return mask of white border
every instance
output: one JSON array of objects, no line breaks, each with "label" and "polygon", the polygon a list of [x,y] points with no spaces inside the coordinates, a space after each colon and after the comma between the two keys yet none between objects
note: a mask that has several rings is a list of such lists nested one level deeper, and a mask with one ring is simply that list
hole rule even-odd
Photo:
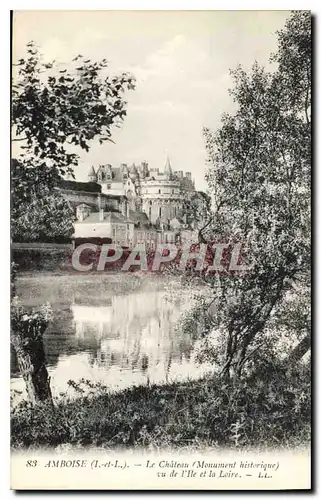
[{"label": "white border", "polygon": [[[2,67],[1,76],[1,138],[0,142],[1,164],[0,200],[1,206],[1,265],[0,269],[1,293],[0,302],[2,312],[1,316],[2,352],[0,381],[1,387],[1,423],[0,460],[2,477],[0,495],[2,499],[11,498],[14,493],[9,491],[9,383],[9,285],[9,260],[10,256],[9,247],[9,157],[10,151],[9,140],[10,121],[9,117],[10,107],[10,81],[9,76],[10,60],[9,56],[10,42],[9,9],[18,10],[89,10],[128,10],[287,10],[302,9],[311,10],[313,14],[317,16],[320,10],[320,1],[295,1],[265,0],[260,2],[229,0],[222,1],[198,0],[187,0],[183,1],[173,0],[131,2],[127,0],[93,0],[86,2],[79,0],[75,2],[64,0],[49,1],[45,3],[39,0],[26,2],[21,0],[16,0],[7,4],[3,3],[0,8],[1,63]],[[314,265],[317,270],[315,284],[317,289],[320,276],[317,257],[318,249],[318,238],[321,233],[319,223],[320,205],[317,145],[321,143],[320,138],[320,130],[317,126],[318,120],[317,91],[318,87],[320,67],[320,57],[319,36],[315,33],[315,55],[314,110],[316,114],[314,126],[314,136],[315,154],[314,158],[315,230],[315,260]],[[315,386],[321,378],[319,371],[319,355],[320,343],[316,341],[318,351],[314,353],[315,373]],[[317,387],[314,399],[316,414],[320,415],[319,408],[321,398]],[[319,468],[318,460],[316,460],[315,469],[315,479],[317,484]],[[318,334],[318,318],[316,313],[314,336]],[[215,493],[216,497],[226,498],[231,495]],[[315,303],[315,311],[320,310],[317,296]],[[316,18],[314,27],[316,32],[320,20]],[[93,498],[93,494],[81,495],[87,498]],[[60,494],[60,498],[68,498],[67,494]],[[109,496],[119,495],[110,493]],[[317,449],[320,443],[318,438]],[[271,496],[278,495],[274,492]]]}]

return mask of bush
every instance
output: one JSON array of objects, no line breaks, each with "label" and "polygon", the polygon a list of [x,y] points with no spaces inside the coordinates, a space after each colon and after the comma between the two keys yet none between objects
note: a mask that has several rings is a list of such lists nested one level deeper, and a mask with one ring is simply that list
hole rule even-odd
[{"label": "bush", "polygon": [[61,179],[59,182],[59,187],[63,189],[67,189],[75,191],[85,191],[89,192],[100,193],[101,191],[101,185],[97,183],[93,182],[81,182]]},{"label": "bush", "polygon": [[26,402],[12,410],[12,444],[13,448],[38,447],[54,447],[67,444],[81,446],[92,445],[106,448],[135,446],[161,448],[203,447],[248,448],[288,448],[309,443],[310,435],[310,371],[301,365],[290,375],[280,369],[269,373],[269,377],[263,379],[259,377],[226,384],[218,377],[206,377],[201,380],[165,385],[153,385],[134,387],[118,393],[111,393],[103,386],[96,387],[84,380],[80,383],[70,382],[78,394],[78,399],[71,400],[64,396],[58,401],[54,413],[43,406],[33,409]]},{"label": "bush", "polygon": [[72,269],[70,264],[71,260],[72,250],[71,248],[37,248],[12,248],[12,259],[18,266],[20,271],[31,271],[38,270],[47,271],[68,270]]}]

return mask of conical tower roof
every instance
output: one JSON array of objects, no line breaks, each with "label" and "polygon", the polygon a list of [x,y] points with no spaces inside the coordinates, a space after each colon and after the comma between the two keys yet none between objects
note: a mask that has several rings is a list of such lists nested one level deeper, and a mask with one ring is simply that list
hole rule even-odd
[{"label": "conical tower roof", "polygon": [[172,169],[170,161],[168,155],[167,155],[165,164],[164,169],[164,173],[170,176],[172,175]]},{"label": "conical tower roof", "polygon": [[96,173],[93,166],[91,166],[89,170],[88,175],[91,176],[96,175]]},{"label": "conical tower roof", "polygon": [[134,164],[130,167],[129,171],[129,175],[132,180],[137,178],[138,176],[138,172],[137,168],[135,164]]},{"label": "conical tower roof", "polygon": [[130,172],[133,173],[137,174],[138,173],[137,168],[135,164],[132,164],[131,168],[130,166]]}]

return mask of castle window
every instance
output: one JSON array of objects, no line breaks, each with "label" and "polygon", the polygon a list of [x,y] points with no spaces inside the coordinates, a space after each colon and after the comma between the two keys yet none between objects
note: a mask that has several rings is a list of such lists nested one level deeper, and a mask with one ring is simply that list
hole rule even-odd
[{"label": "castle window", "polygon": [[159,216],[160,218],[162,213],[162,209],[160,206],[159,208]]},{"label": "castle window", "polygon": [[111,184],[109,183],[107,183],[106,187],[108,188],[106,189],[111,189]]},{"label": "castle window", "polygon": [[161,194],[161,189],[160,190],[159,188],[158,193]]}]

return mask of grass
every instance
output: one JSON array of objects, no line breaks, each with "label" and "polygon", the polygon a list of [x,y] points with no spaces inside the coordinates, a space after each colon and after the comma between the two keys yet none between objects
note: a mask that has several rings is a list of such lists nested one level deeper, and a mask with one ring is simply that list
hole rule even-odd
[{"label": "grass", "polygon": [[[281,371],[270,373],[268,378],[254,377],[236,382],[225,383],[218,377],[205,378],[201,380],[163,385],[152,385],[135,387],[116,393],[110,393],[107,388],[84,381],[80,383],[69,382],[81,396],[70,401],[65,397],[57,402],[54,412],[44,405],[33,408],[24,403],[12,410],[11,426],[12,448],[47,448],[68,444],[74,446],[92,446],[106,448],[146,447],[150,449],[195,448],[213,447],[218,448],[290,448],[307,444],[310,440],[310,375],[308,369],[301,367],[290,375]],[[83,385],[91,386],[91,392],[84,392]]]}]

